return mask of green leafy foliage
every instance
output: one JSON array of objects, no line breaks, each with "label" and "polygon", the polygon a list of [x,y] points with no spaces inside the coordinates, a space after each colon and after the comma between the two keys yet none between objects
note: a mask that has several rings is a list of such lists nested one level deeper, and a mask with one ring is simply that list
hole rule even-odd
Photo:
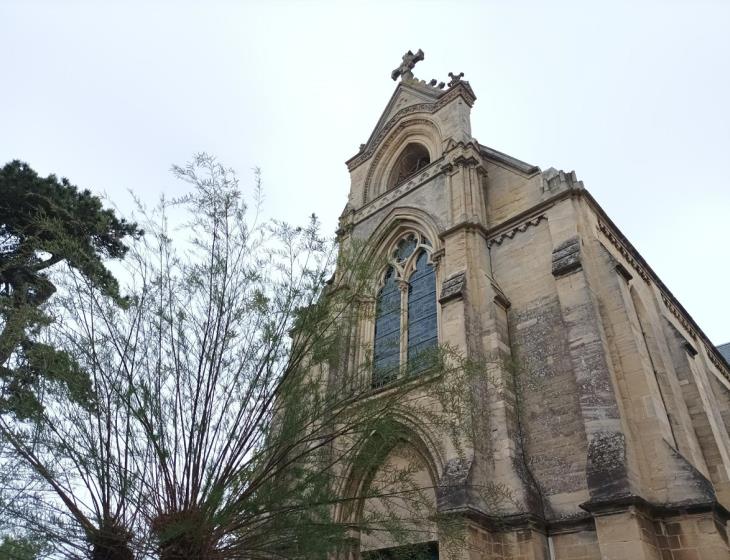
[{"label": "green leafy foliage", "polygon": [[[35,416],[33,425],[0,416],[0,434],[6,437],[9,461],[27,466],[35,478],[20,475],[10,485],[16,493],[7,507],[21,530],[48,534],[58,558],[241,560],[281,558],[322,559],[351,551],[359,536],[377,536],[387,543],[419,543],[426,536],[446,540],[450,532],[436,510],[435,481],[424,483],[424,463],[412,438],[415,426],[432,434],[434,448],[447,445],[453,453],[461,453],[472,430],[469,397],[485,378],[484,364],[465,360],[448,348],[433,348],[426,365],[415,370],[407,363],[389,385],[373,389],[371,351],[360,342],[364,322],[371,321],[378,274],[384,264],[366,245],[353,241],[345,248],[324,237],[314,216],[302,228],[260,219],[258,204],[247,206],[234,173],[202,153],[189,164],[172,170],[192,187],[189,195],[141,212],[146,234],[132,243],[125,259],[127,306],[118,306],[118,291],[97,289],[82,269],[73,267],[56,294],[51,343],[24,348],[24,364],[14,369],[21,390],[39,374],[68,390],[54,394],[56,405],[34,410],[29,403],[12,403],[18,415]],[[419,546],[389,551],[385,557],[418,558],[433,550]],[[252,201],[258,202],[259,175]]]},{"label": "green leafy foliage", "polygon": [[6,538],[0,542],[0,559],[5,560],[37,560],[44,547],[42,543],[34,539],[18,538]]},{"label": "green leafy foliage", "polygon": [[83,379],[84,375],[68,356],[38,342],[39,333],[52,321],[45,305],[58,289],[50,274],[55,264],[64,263],[77,272],[91,285],[120,304],[124,304],[117,281],[105,265],[104,259],[122,259],[128,250],[123,241],[126,237],[136,238],[143,234],[136,224],[117,218],[113,210],[104,208],[100,199],[88,190],[80,190],[65,178],[59,179],[53,175],[43,178],[26,164],[16,160],[5,165],[0,171],[0,413],[12,412],[20,417],[32,417],[42,408],[36,393],[36,381],[46,379],[66,388],[72,396],[83,399],[88,396],[88,382]]}]

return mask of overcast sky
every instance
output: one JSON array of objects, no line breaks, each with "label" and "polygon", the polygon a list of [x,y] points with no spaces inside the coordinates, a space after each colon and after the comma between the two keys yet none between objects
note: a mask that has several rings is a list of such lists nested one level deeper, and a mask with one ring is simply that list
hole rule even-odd
[{"label": "overcast sky", "polygon": [[153,202],[160,193],[179,194],[185,188],[168,173],[172,163],[185,163],[194,152],[207,151],[238,171],[244,185],[251,185],[251,167],[262,167],[268,214],[297,222],[316,212],[331,233],[346,202],[349,180],[344,163],[368,137],[395,86],[388,76],[406,50],[424,49],[426,59],[415,68],[417,78],[447,80],[448,71],[463,72],[478,96],[472,115],[472,133],[482,143],[536,165],[575,171],[599,202],[716,345],[730,340],[730,2],[487,2],[306,2],[302,1],[234,2],[55,2],[0,0],[0,163],[19,157],[44,175],[53,172],[109,197],[124,210],[131,208],[128,189]]}]

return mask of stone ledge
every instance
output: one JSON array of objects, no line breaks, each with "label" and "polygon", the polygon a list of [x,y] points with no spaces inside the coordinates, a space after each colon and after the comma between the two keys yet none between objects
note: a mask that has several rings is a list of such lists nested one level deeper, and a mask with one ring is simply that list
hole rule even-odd
[{"label": "stone ledge", "polygon": [[456,299],[463,299],[465,290],[466,280],[465,272],[462,271],[445,280],[442,285],[441,296],[439,299],[439,303],[443,304]]},{"label": "stone ledge", "polygon": [[716,500],[701,502],[685,502],[660,504],[652,503],[639,496],[633,495],[615,499],[601,500],[590,500],[578,506],[594,516],[608,515],[625,512],[631,508],[637,508],[647,513],[653,518],[671,517],[684,514],[711,513],[715,515],[725,523],[730,519],[730,512]]},{"label": "stone ledge", "polygon": [[552,274],[556,277],[562,276],[582,268],[581,260],[580,241],[579,237],[575,236],[561,243],[557,248],[553,250],[552,257]]}]

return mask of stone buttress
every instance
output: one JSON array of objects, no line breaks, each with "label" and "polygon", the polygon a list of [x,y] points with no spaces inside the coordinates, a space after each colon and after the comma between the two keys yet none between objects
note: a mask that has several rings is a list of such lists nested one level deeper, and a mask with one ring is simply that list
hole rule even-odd
[{"label": "stone buttress", "polygon": [[[489,382],[471,388],[478,399],[479,437],[466,444],[466,453],[434,452],[436,499],[439,513],[460,516],[469,527],[470,547],[458,554],[473,559],[710,559],[730,557],[726,532],[730,497],[730,368],[708,339],[572,173],[532,166],[479,143],[472,135],[469,115],[476,99],[470,84],[452,73],[449,84],[416,80],[411,70],[424,54],[408,52],[392,77],[401,79],[369,139],[347,163],[352,178],[348,202],[340,219],[339,240],[345,248],[356,238],[384,248],[411,231],[427,241],[436,276],[438,342],[486,364]],[[359,323],[347,368],[368,363],[374,339],[372,312]],[[509,500],[489,501],[478,489],[493,486],[509,489]]]}]

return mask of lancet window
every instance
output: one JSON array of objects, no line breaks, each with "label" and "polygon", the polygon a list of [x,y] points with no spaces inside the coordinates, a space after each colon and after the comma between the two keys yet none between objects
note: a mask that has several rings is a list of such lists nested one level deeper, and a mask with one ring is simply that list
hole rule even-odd
[{"label": "lancet window", "polygon": [[401,371],[412,375],[424,372],[432,362],[434,350],[438,342],[436,287],[435,267],[431,260],[432,248],[429,242],[418,233],[410,232],[398,242],[390,258],[390,264],[384,273],[377,301],[375,326],[373,386],[380,387],[396,379]]}]

